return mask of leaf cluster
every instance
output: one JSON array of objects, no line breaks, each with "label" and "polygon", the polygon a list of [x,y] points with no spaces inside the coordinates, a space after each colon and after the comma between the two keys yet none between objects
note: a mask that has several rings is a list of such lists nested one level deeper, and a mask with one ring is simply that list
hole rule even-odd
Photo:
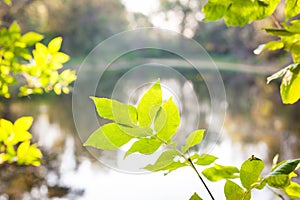
[{"label": "leaf cluster", "polygon": [[280,24],[274,14],[277,7],[279,7],[280,0],[224,0],[209,0],[202,9],[205,15],[205,20],[210,21],[218,20],[224,18],[225,23],[229,26],[243,26],[256,20],[260,20],[271,16],[277,27],[275,28],[265,28],[264,30],[271,35],[279,38],[279,40],[274,40],[265,44],[261,44],[254,52],[256,54],[260,54],[263,50],[267,49],[272,51],[280,49],[283,49],[291,54],[294,62],[268,78],[268,82],[277,78],[282,78],[282,82],[280,88],[280,93],[284,104],[292,104],[296,102],[300,99],[300,91],[299,70],[294,68],[300,63],[300,21],[293,18],[300,14],[300,1],[294,0],[285,0],[284,12],[286,21]]},{"label": "leaf cluster", "polygon": [[[226,179],[224,191],[227,200],[245,199],[246,200],[251,198],[251,191],[254,189],[261,189],[267,186],[284,190],[286,194],[292,197],[300,197],[299,191],[300,187],[298,183],[291,181],[291,178],[295,176],[295,171],[300,161],[299,159],[284,161],[276,165],[269,174],[262,176],[261,173],[264,168],[263,161],[253,156],[243,163],[240,169],[234,166],[224,166],[215,163],[217,157],[207,154],[190,153],[192,148],[200,143],[204,136],[205,130],[201,129],[193,132],[186,138],[185,144],[178,149],[175,141],[171,138],[175,135],[180,123],[180,114],[178,108],[171,98],[164,102],[162,100],[162,92],[159,80],[150,87],[142,97],[137,106],[125,104],[112,99],[92,97],[97,111],[100,117],[113,121],[104,125],[95,131],[87,140],[84,145],[89,146],[103,150],[116,150],[131,141],[133,142],[126,152],[124,158],[133,153],[138,153],[146,155],[152,154],[160,149],[165,148],[155,162],[144,167],[144,169],[154,172],[163,171],[167,174],[177,169],[188,166],[192,167],[200,178],[202,180],[196,166],[208,166],[214,164],[212,167],[205,168],[202,173],[207,179],[213,182]],[[241,187],[231,179],[239,179],[242,185]],[[201,199],[196,193],[189,199]]]},{"label": "leaf cluster", "polygon": [[[294,171],[296,170],[299,163],[300,159],[288,160],[283,161],[275,165],[269,173],[265,175],[261,175],[264,168],[264,164],[262,160],[259,159],[252,156],[241,165],[240,169],[233,166],[222,166],[215,164],[215,166],[205,169],[202,173],[208,180],[213,181],[217,181],[225,179],[226,181],[224,188],[224,192],[227,200],[233,200],[240,199],[247,200],[251,199],[251,193],[254,188],[260,190],[267,186],[282,190],[291,198],[300,198],[300,185],[290,179],[298,175]],[[238,179],[242,186],[241,186],[231,179]]]},{"label": "leaf cluster", "polygon": [[6,162],[11,163],[15,162],[20,165],[31,165],[38,166],[41,164],[42,154],[40,150],[38,149],[36,144],[31,144],[30,140],[31,140],[32,136],[30,132],[28,131],[31,126],[33,121],[33,117],[21,117],[13,123],[10,121],[4,119],[0,119],[0,165]]},{"label": "leaf cluster", "polygon": [[[53,38],[47,46],[39,42],[43,39],[43,35],[33,32],[28,32],[22,35],[19,25],[14,21],[8,29],[4,27],[0,29],[0,96],[7,98],[11,98],[11,92],[9,86],[17,83],[20,85],[19,92],[19,96],[24,96],[32,94],[40,94],[44,92],[48,92],[53,90],[57,94],[62,94],[60,92],[69,93],[69,84],[75,80],[76,78],[75,72],[69,70],[59,71],[69,59],[68,55],[59,51],[62,43],[62,37]],[[30,52],[33,47],[34,49]]]}]

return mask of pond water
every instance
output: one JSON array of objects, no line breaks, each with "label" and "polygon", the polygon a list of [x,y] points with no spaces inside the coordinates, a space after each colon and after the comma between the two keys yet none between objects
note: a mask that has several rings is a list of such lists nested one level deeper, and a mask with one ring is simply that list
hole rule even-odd
[{"label": "pond water", "polygon": [[[15,119],[24,115],[32,115],[35,120],[31,130],[37,142],[43,151],[44,158],[43,165],[38,168],[27,166],[6,165],[2,167],[0,177],[0,200],[9,199],[62,199],[113,200],[118,199],[145,200],[188,199],[195,191],[206,200],[210,198],[191,168],[182,168],[165,176],[161,173],[146,173],[137,170],[137,161],[134,157],[124,161],[118,151],[113,153],[96,151],[91,150],[92,154],[83,147],[81,139],[83,137],[75,128],[72,112],[72,95],[63,95],[59,97],[51,95],[45,96],[34,96],[16,100],[9,103],[4,101],[6,112],[4,118]],[[225,85],[227,101],[219,103],[220,109],[227,109],[222,131],[217,133],[211,131],[205,146],[200,146],[194,151],[204,151],[216,155],[218,164],[239,166],[253,154],[266,162],[266,168],[269,169],[274,156],[278,153],[281,159],[295,158],[300,156],[299,142],[300,130],[300,104],[288,105],[283,105],[280,99],[277,83],[266,85],[264,75],[223,71],[221,74]],[[188,110],[183,119],[181,129],[188,132],[196,125],[207,130],[211,117],[211,104],[205,83],[202,78],[187,70],[180,71],[189,80],[183,83],[167,78],[161,79],[163,86],[172,85],[174,96],[177,103],[183,100],[185,103],[179,106],[182,112]],[[97,96],[109,96],[114,84],[123,76],[125,72],[108,72],[107,79],[102,81],[107,84],[97,88]],[[206,181],[216,199],[224,199],[223,190],[224,182],[211,183]],[[266,189],[262,192],[253,192],[253,199],[277,199],[270,190]],[[89,119],[83,116],[81,124],[86,124],[86,134],[90,134],[93,127],[90,127]],[[139,94],[143,92],[144,88],[129,94],[133,103],[137,101]],[[193,97],[200,101],[196,110],[193,106]],[[184,137],[177,136],[178,143],[184,142]],[[191,97],[190,88],[196,91],[196,96]],[[144,164],[143,158],[138,156],[139,164]],[[214,117],[216,124],[223,123]],[[92,101],[87,107],[93,108]],[[123,92],[128,92],[124,85]],[[179,92],[182,96],[176,96]],[[149,161],[148,157],[145,161]],[[99,162],[99,158],[103,163]]]}]

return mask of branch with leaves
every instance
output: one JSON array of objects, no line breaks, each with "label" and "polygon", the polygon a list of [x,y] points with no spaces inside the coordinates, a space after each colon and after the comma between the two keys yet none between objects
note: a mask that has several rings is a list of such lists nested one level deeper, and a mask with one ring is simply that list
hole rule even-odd
[{"label": "branch with leaves", "polygon": [[36,144],[31,144],[30,140],[32,137],[31,133],[28,131],[31,126],[33,121],[33,117],[21,117],[13,123],[9,121],[4,119],[0,119],[0,166],[6,162],[11,163],[15,162],[20,165],[31,165],[38,166],[41,164],[42,154],[40,150],[38,149]]},{"label": "branch with leaves", "polygon": [[[217,157],[213,155],[207,154],[190,153],[193,147],[199,144],[203,139],[205,130],[202,129],[192,132],[186,139],[185,145],[178,147],[177,143],[171,138],[175,135],[180,124],[180,113],[177,106],[171,98],[164,102],[162,100],[162,92],[159,80],[147,91],[144,94],[136,107],[132,105],[125,104],[118,101],[105,98],[92,97],[98,113],[100,117],[113,121],[104,125],[91,134],[83,146],[89,146],[104,150],[115,150],[133,140],[133,144],[129,147],[124,156],[124,159],[131,154],[136,153],[147,155],[153,154],[161,147],[166,148],[155,162],[144,167],[144,169],[154,172],[163,171],[167,174],[180,168],[189,166],[195,171],[202,184],[204,185],[211,198],[214,199],[213,192],[207,186],[202,177],[202,175],[212,182],[227,179],[224,189],[224,192],[227,200],[245,199],[250,199],[252,189],[262,189],[267,184],[271,187],[282,189],[291,197],[296,196],[300,197],[300,184],[291,181],[300,159],[285,161],[278,164],[273,169],[268,175],[261,177],[260,175],[264,167],[264,163],[260,159],[253,157],[243,163],[240,169],[234,166],[224,166],[214,163]],[[204,167],[213,164],[215,166],[204,169],[201,175],[196,166]],[[239,178],[244,189],[230,179]],[[201,199],[196,193],[190,198],[193,200]]]},{"label": "branch with leaves", "polygon": [[[9,87],[10,86],[18,83],[20,86],[19,96],[26,96],[32,94],[40,94],[54,90],[55,94],[61,94],[61,92],[70,93],[69,84],[73,82],[76,78],[75,72],[68,69],[61,72],[58,72],[69,59],[68,55],[59,51],[62,43],[62,37],[53,38],[47,46],[39,42],[43,39],[43,35],[33,32],[29,32],[22,35],[20,28],[15,21],[8,29],[4,28],[0,29],[0,96],[3,96],[7,98],[11,97],[11,93]],[[31,54],[29,50],[33,45],[35,48]]]},{"label": "branch with leaves", "polygon": [[214,21],[223,18],[227,26],[243,26],[256,20],[261,20],[270,16],[277,28],[265,28],[264,30],[271,35],[279,38],[279,40],[272,41],[266,44],[261,45],[253,52],[256,54],[260,54],[263,50],[267,49],[272,51],[280,49],[284,49],[286,51],[291,53],[293,60],[293,62],[283,69],[268,78],[268,83],[273,80],[278,78],[282,78],[280,89],[280,93],[284,104],[292,104],[296,102],[300,99],[300,56],[300,20],[293,19],[300,14],[300,1],[294,0],[285,0],[285,5],[284,9],[285,17],[285,22],[280,23],[274,13],[276,9],[279,9],[280,0],[246,0],[248,1],[240,0],[209,0],[204,6],[202,10],[204,12],[206,21]]}]

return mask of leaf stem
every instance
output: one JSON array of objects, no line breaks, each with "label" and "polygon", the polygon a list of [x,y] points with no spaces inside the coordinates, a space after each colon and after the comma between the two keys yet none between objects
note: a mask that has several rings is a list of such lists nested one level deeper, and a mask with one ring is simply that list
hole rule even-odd
[{"label": "leaf stem", "polygon": [[205,187],[210,196],[212,200],[215,200],[211,192],[206,184],[198,171],[190,158],[186,159],[186,158],[182,153],[182,155],[190,165],[196,173],[198,176],[200,180]]},{"label": "leaf stem", "polygon": [[283,28],[280,23],[276,16],[275,17],[274,13],[270,16],[273,21],[275,25],[278,29],[282,29]]},{"label": "leaf stem", "polygon": [[[187,158],[182,152],[175,148],[174,148],[186,161],[193,169],[196,173],[202,183],[206,189],[210,196],[212,200],[216,200],[215,199],[212,194],[208,187],[201,176],[197,169],[190,158]],[[164,144],[169,145],[168,142],[162,139],[156,135],[155,134],[155,138],[156,138],[164,143]]]},{"label": "leaf stem", "polygon": [[277,192],[273,190],[269,187],[266,187],[271,191],[275,194],[275,195],[279,197],[280,199],[285,200],[285,199],[282,195]]}]

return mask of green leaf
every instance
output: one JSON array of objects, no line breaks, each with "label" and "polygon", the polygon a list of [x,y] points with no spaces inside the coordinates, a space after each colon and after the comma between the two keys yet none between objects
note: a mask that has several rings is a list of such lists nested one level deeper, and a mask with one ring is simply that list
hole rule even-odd
[{"label": "green leaf", "polygon": [[174,159],[177,156],[181,156],[177,150],[171,149],[172,150],[168,150],[162,153],[157,160],[153,165],[151,164],[147,165],[144,169],[146,169],[154,172],[164,170],[168,170],[168,168],[171,168],[172,164],[175,162]]},{"label": "green leaf", "polygon": [[279,41],[272,41],[265,44],[263,44],[259,45],[257,49],[254,50],[254,54],[258,55],[259,54],[263,51],[263,50],[268,49],[272,51],[280,49],[284,47],[284,43],[282,41],[278,40]]},{"label": "green leaf", "polygon": [[22,117],[16,120],[14,124],[14,128],[18,130],[25,130],[25,131],[29,130],[29,129],[31,126],[33,122],[33,117],[27,116],[29,117]]},{"label": "green leaf", "polygon": [[11,0],[3,0],[5,4],[6,3],[7,5],[11,5]]},{"label": "green leaf", "polygon": [[119,126],[122,130],[123,131],[127,134],[131,136],[136,138],[140,138],[150,136],[153,134],[152,129],[148,127],[143,127],[135,126],[131,127],[120,125]]},{"label": "green leaf", "polygon": [[214,156],[209,154],[204,154],[198,155],[200,154],[194,154],[194,155],[190,157],[190,158],[194,164],[195,164],[203,166],[212,164],[212,163],[218,158]]},{"label": "green leaf", "polygon": [[145,93],[139,102],[138,106],[137,107],[138,117],[138,121],[140,126],[150,126],[154,117],[159,109],[159,108],[162,103],[162,92],[160,84],[160,80],[159,80],[154,84],[153,84],[149,90]]},{"label": "green leaf", "polygon": [[9,121],[4,119],[0,119],[0,141],[4,141],[2,142],[7,143],[7,139],[14,130],[14,126],[13,126],[12,122]]},{"label": "green leaf", "polygon": [[169,165],[165,167],[160,169],[160,171],[167,170],[167,174],[166,172],[165,175],[169,174],[169,173],[182,167],[185,167],[190,165],[185,162],[175,161],[177,162],[174,162]]},{"label": "green leaf", "polygon": [[202,200],[202,198],[195,192],[191,197],[189,200]]},{"label": "green leaf", "polygon": [[299,64],[295,63],[290,65],[289,65],[286,67],[273,74],[273,75],[268,77],[267,80],[267,84],[269,84],[272,80],[283,77],[285,75],[287,71],[298,67]]},{"label": "green leaf", "polygon": [[172,138],[172,137],[177,131],[178,127],[180,123],[180,116],[178,108],[171,98],[163,104],[161,108],[164,112],[159,112],[157,118],[155,119],[155,123],[158,123],[164,118],[160,117],[163,114],[161,113],[165,113],[165,121],[164,119],[165,122],[159,132],[157,132],[157,136],[161,139],[165,141],[167,141]]},{"label": "green leaf", "polygon": [[300,198],[300,186],[299,184],[295,182],[291,182],[290,185],[285,188],[284,189],[285,193],[291,198]]},{"label": "green leaf", "polygon": [[271,29],[268,28],[264,29],[264,30],[271,35],[280,37],[281,36],[290,36],[295,34],[293,33],[292,33],[284,29]]},{"label": "green leaf", "polygon": [[203,6],[202,11],[204,14],[205,12],[205,19],[203,20],[212,21],[213,21],[221,19],[226,13],[228,9],[229,3],[231,2],[224,0],[226,1],[209,1]]},{"label": "green leaf", "polygon": [[285,74],[282,80],[282,82],[280,88],[280,92],[282,99],[283,103],[288,104],[292,104],[298,101],[300,97],[300,65],[297,65],[297,68],[290,70],[292,69],[288,69]]},{"label": "green leaf", "polygon": [[265,178],[266,179],[269,186],[276,188],[282,189],[288,186],[289,184],[290,186],[290,180],[289,175],[283,174],[279,174],[281,175],[271,175]]},{"label": "green leaf", "polygon": [[53,53],[52,57],[53,61],[53,62],[62,63],[66,63],[70,58],[67,54],[60,52],[56,52],[58,53]]},{"label": "green leaf", "polygon": [[259,20],[265,18],[269,16],[273,13],[277,6],[280,0],[254,0],[250,1],[238,0],[230,1],[232,0],[225,0],[221,1],[215,0],[209,0],[205,5],[202,10],[205,15],[205,20],[217,20],[224,17],[225,23],[229,26],[243,26],[255,20]]},{"label": "green leaf", "polygon": [[228,179],[237,178],[240,176],[238,174],[239,172],[238,168],[234,167],[236,166],[224,166],[216,164],[212,167],[206,169],[202,171],[202,174],[209,180],[214,182],[217,181],[224,179]]},{"label": "green leaf", "polygon": [[197,130],[191,133],[186,140],[186,144],[185,145],[181,147],[182,153],[186,153],[190,148],[198,144],[202,141],[204,134],[205,130],[201,129],[203,130]]},{"label": "green leaf", "polygon": [[247,159],[242,165],[240,171],[240,177],[242,185],[247,189],[249,189],[253,183],[257,182],[264,167],[264,162],[259,159]]},{"label": "green leaf", "polygon": [[134,126],[137,121],[137,113],[136,108],[130,105],[124,104],[115,100],[104,98],[91,97],[92,101],[93,100],[99,116],[107,119],[112,120],[119,124],[130,126]]},{"label": "green leaf", "polygon": [[25,43],[29,46],[31,46],[40,41],[44,38],[44,36],[35,32],[29,32],[25,34],[20,38],[20,41]]},{"label": "green leaf", "polygon": [[133,144],[127,152],[126,151],[125,157],[133,153],[138,152],[142,154],[149,155],[155,152],[162,144],[163,143],[159,140],[154,138],[142,138],[133,143]]},{"label": "green leaf", "polygon": [[291,160],[288,160],[284,162],[284,161],[280,163],[271,171],[270,175],[278,175],[285,174],[287,175],[294,171],[297,167],[300,161],[300,159],[295,159]]},{"label": "green leaf", "polygon": [[[226,200],[250,200],[251,196],[251,193],[246,194],[244,190],[237,184],[229,180],[227,180],[224,187],[224,191],[226,198]],[[248,195],[245,197],[243,196]]]},{"label": "green leaf", "polygon": [[24,141],[26,142],[21,143],[18,148],[17,151],[17,159],[18,157],[17,163],[20,164],[30,165],[39,166],[41,163],[42,154],[40,150],[34,145],[30,145],[30,142],[28,141]]},{"label": "green leaf", "polygon": [[48,47],[48,49],[50,53],[54,53],[59,51],[61,47],[62,41],[62,37],[57,37],[53,39],[49,42]]},{"label": "green leaf", "polygon": [[124,132],[121,129],[118,125],[114,123],[110,123],[103,126],[98,129],[93,133],[92,134],[84,144],[84,146],[91,146],[99,149],[106,150],[113,150],[117,149],[127,143],[133,138],[129,135]]},{"label": "green leaf", "polygon": [[9,28],[9,32],[14,33],[20,33],[20,27],[16,21],[14,21]]},{"label": "green leaf", "polygon": [[287,21],[288,19],[297,15],[299,15],[300,11],[300,1],[298,0],[286,0],[285,8],[286,20]]}]

